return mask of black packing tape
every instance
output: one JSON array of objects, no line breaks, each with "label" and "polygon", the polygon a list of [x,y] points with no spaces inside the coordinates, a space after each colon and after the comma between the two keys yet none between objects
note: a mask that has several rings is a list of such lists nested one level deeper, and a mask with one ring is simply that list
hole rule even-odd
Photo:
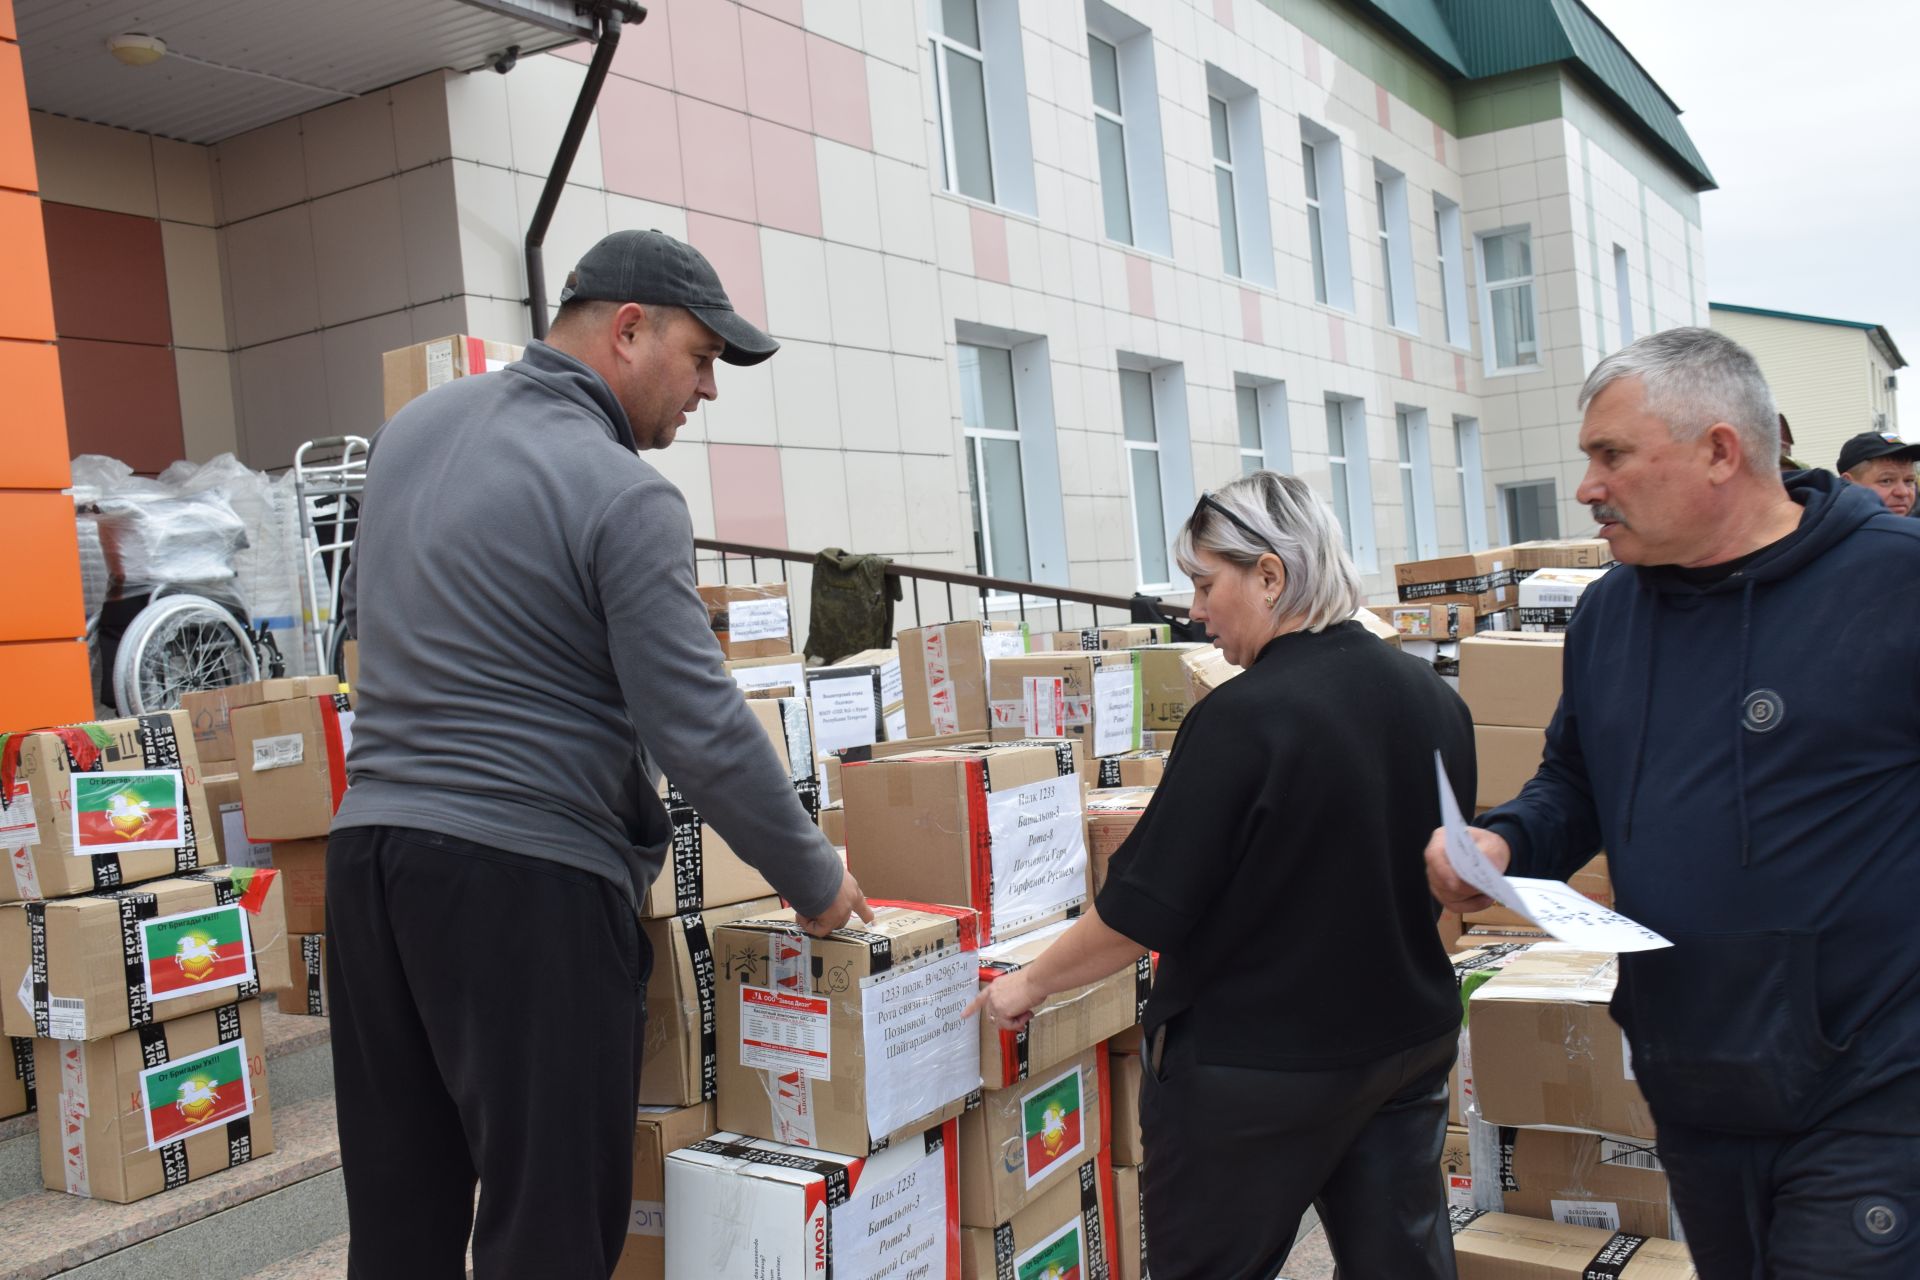
[{"label": "black packing tape", "polygon": [[302,960],[306,975],[307,1013],[316,1016],[323,1016],[326,1011],[322,984],[324,967],[323,962],[323,936],[316,933],[303,936],[301,943]]},{"label": "black packing tape", "polygon": [[230,1168],[247,1162],[252,1158],[251,1143],[251,1116],[244,1116],[230,1122],[226,1127],[228,1142],[228,1164]]},{"label": "black packing tape", "polygon": [[1015,1080],[1026,1080],[1029,1076],[1030,1065],[1029,1058],[1029,1029],[1024,1026],[1013,1034],[1013,1043],[1016,1065]]},{"label": "black packing tape", "polygon": [[136,1033],[140,1045],[143,1066],[149,1069],[169,1063],[170,1057],[165,1025],[161,1024],[148,1024],[137,1029]]},{"label": "black packing tape", "polygon": [[1075,771],[1075,760],[1073,746],[1070,741],[1062,741],[1055,746],[1056,762],[1056,777],[1066,777],[1072,775]]},{"label": "black packing tape", "polygon": [[704,1102],[717,1098],[717,1027],[715,963],[710,940],[703,918],[696,912],[679,917],[687,944],[695,981],[700,1017],[701,1097]]},{"label": "black packing tape", "polygon": [[117,853],[108,852],[91,855],[89,859],[92,871],[94,889],[111,889],[120,887],[124,882],[124,872]]},{"label": "black packing tape", "polygon": [[218,1043],[228,1044],[241,1039],[242,1033],[240,1014],[240,1007],[237,1003],[220,1007],[216,1012]]},{"label": "black packing tape", "polygon": [[1514,1160],[1517,1137],[1516,1127],[1502,1126],[1497,1129],[1497,1136],[1500,1165],[1498,1175],[1499,1183],[1503,1192],[1519,1192],[1519,1187],[1514,1172]]},{"label": "black packing tape", "polygon": [[844,927],[838,932],[866,942],[869,949],[870,965],[869,976],[877,976],[890,969],[892,962],[892,941],[889,936],[850,927]]},{"label": "black packing tape", "polygon": [[1466,1208],[1453,1207],[1448,1209],[1450,1234],[1456,1236],[1468,1226],[1485,1215],[1489,1211]]},{"label": "black packing tape", "polygon": [[129,1027],[140,1027],[154,1022],[154,1012],[151,999],[146,987],[146,977],[142,961],[141,922],[155,918],[158,914],[156,897],[152,894],[125,892],[118,894]]},{"label": "black packing tape", "polygon": [[1099,760],[1099,768],[1097,785],[1102,788],[1112,788],[1122,786],[1118,759],[1113,757],[1107,757]]},{"label": "black packing tape", "polygon": [[703,820],[695,809],[683,803],[678,806],[671,805],[671,799],[679,794],[670,787],[669,815],[673,830],[670,853],[675,915],[701,910],[704,894]]},{"label": "black packing tape", "polygon": [[1004,1223],[994,1227],[994,1242],[995,1274],[996,1280],[1015,1280],[1014,1262],[1015,1246],[1011,1223]]},{"label": "black packing tape", "polygon": [[10,1037],[16,1077],[24,1083],[25,1103],[28,1110],[37,1110],[36,1085],[36,1075],[33,1042],[30,1038]]},{"label": "black packing tape", "polygon": [[1634,1256],[1647,1242],[1649,1237],[1617,1233],[1602,1245],[1583,1273],[1583,1280],[1619,1280]]},{"label": "black packing tape", "polygon": [[945,1127],[944,1123],[928,1129],[924,1135],[925,1141],[925,1154],[930,1155],[944,1149],[945,1139]]},{"label": "black packing tape", "polygon": [[184,1139],[160,1147],[159,1153],[162,1162],[164,1190],[172,1190],[191,1181]]},{"label": "black packing tape", "polygon": [[1153,967],[1150,953],[1144,953],[1136,959],[1135,968],[1136,1024],[1142,1023],[1153,986]]},{"label": "black packing tape", "polygon": [[30,971],[33,1007],[32,1011],[35,1031],[38,1036],[51,1037],[50,1009],[47,972],[48,960],[45,914],[47,905],[43,902],[30,902],[25,904],[30,934]]},{"label": "black packing tape", "polygon": [[852,1191],[847,1162],[813,1158],[788,1152],[712,1139],[708,1139],[686,1148],[692,1151],[720,1155],[729,1159],[817,1174],[825,1180],[827,1205],[830,1209],[839,1207],[847,1201]]},{"label": "black packing tape", "polygon": [[1099,1199],[1099,1176],[1098,1161],[1089,1160],[1081,1166],[1079,1172],[1083,1237],[1088,1263],[1086,1274],[1090,1280],[1109,1280],[1109,1272],[1105,1233]]}]

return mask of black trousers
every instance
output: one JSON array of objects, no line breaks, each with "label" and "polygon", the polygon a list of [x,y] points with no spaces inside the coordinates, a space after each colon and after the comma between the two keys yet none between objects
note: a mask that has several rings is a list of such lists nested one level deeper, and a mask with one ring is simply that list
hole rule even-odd
[{"label": "black trousers", "polygon": [[632,1148],[650,951],[623,893],[595,874],[411,828],[348,828],[331,836],[327,862],[328,973],[338,1121],[351,1235],[349,1276],[355,1280],[460,1280],[470,1234],[476,1280],[539,1277],[605,1280],[619,1259],[631,1210]]},{"label": "black trousers", "polygon": [[1456,1034],[1364,1066],[1324,1072],[1275,1071],[1200,1064],[1177,1019],[1167,1027],[1159,1065],[1145,1064],[1140,1105],[1145,1161],[1141,1174],[1154,1280],[1272,1280],[1288,1256],[1309,1203],[1317,1208],[1342,1280],[1456,1280],[1455,1261],[1439,1169],[1447,1119],[1447,1078],[1456,1053]]},{"label": "black trousers", "polygon": [[1692,1128],[1660,1120],[1659,1151],[1700,1280],[1913,1280],[1920,1272],[1920,1136],[1821,1129],[1783,1137],[1755,1137]]}]

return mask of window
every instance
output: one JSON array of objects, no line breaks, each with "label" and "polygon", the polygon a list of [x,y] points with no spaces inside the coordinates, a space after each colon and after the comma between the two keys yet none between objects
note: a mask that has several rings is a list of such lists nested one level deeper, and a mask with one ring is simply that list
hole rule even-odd
[{"label": "window", "polygon": [[1258,98],[1254,88],[1210,64],[1206,66],[1208,119],[1224,273],[1271,288],[1277,286],[1273,257],[1271,220],[1268,208],[1265,155]]},{"label": "window", "polygon": [[1424,410],[1401,408],[1396,411],[1396,435],[1403,510],[1408,532],[1408,549],[1419,558],[1429,558],[1437,554],[1438,548],[1427,415]]},{"label": "window", "polygon": [[1170,586],[1167,527],[1161,480],[1160,442],[1151,375],[1144,371],[1123,368],[1120,373],[1123,431],[1136,536],[1137,569],[1141,586]]},{"label": "window", "polygon": [[1242,476],[1251,475],[1265,467],[1265,453],[1261,431],[1257,389],[1251,386],[1235,386],[1235,392]]},{"label": "window", "polygon": [[1502,538],[1503,544],[1560,537],[1558,514],[1554,481],[1541,481],[1500,486],[1503,525]]},{"label": "window", "polygon": [[1118,52],[1113,44],[1090,33],[1088,40],[1101,189],[1107,238],[1129,244],[1133,243],[1131,204],[1128,184],[1125,130]]},{"label": "window", "polygon": [[1266,469],[1290,473],[1293,467],[1285,383],[1247,375],[1237,375],[1234,390],[1241,475],[1252,475],[1256,470]]},{"label": "window", "polygon": [[1019,423],[1016,406],[1012,353],[1004,348],[960,344],[957,351],[976,561],[983,575],[1025,581],[1031,580]]},{"label": "window", "polygon": [[1347,548],[1361,572],[1374,572],[1379,561],[1374,541],[1371,484],[1366,443],[1363,405],[1357,400],[1327,397],[1326,408],[1330,486],[1334,512],[1344,534]]},{"label": "window", "polygon": [[1226,275],[1241,276],[1239,234],[1233,176],[1231,140],[1225,102],[1211,95],[1208,100],[1223,267]]},{"label": "window", "polygon": [[1482,235],[1479,241],[1483,280],[1482,297],[1482,325],[1492,336],[1487,345],[1488,371],[1531,368],[1538,366],[1538,355],[1530,235],[1526,227]]},{"label": "window", "polygon": [[1415,286],[1413,276],[1406,179],[1400,172],[1376,162],[1374,183],[1377,233],[1380,247],[1381,273],[1386,305],[1384,316],[1387,324],[1410,333],[1417,332],[1418,324]]},{"label": "window", "polygon": [[1354,308],[1351,261],[1348,253],[1343,170],[1340,145],[1335,135],[1310,121],[1302,120],[1302,158],[1308,220],[1308,240],[1315,300],[1349,312]]},{"label": "window", "polygon": [[1019,24],[1018,0],[929,0],[930,41],[938,117],[942,184],[948,192],[1034,214],[1036,209],[1023,47]]},{"label": "window", "polygon": [[1631,291],[1631,271],[1627,252],[1625,248],[1615,244],[1613,251],[1619,318],[1620,346],[1624,347],[1635,341]]},{"label": "window", "polygon": [[1479,422],[1471,418],[1456,418],[1454,422],[1456,455],[1455,470],[1463,516],[1464,550],[1473,551],[1485,549],[1487,544],[1483,465],[1482,461]]},{"label": "window", "polygon": [[1381,276],[1386,298],[1386,315],[1390,318],[1395,314],[1391,242],[1387,219],[1386,199],[1383,181],[1376,179],[1374,184],[1377,214],[1377,235],[1381,257]]},{"label": "window", "polygon": [[1461,349],[1470,347],[1465,280],[1460,261],[1462,240],[1460,210],[1458,204],[1435,194],[1435,222],[1446,342]]}]

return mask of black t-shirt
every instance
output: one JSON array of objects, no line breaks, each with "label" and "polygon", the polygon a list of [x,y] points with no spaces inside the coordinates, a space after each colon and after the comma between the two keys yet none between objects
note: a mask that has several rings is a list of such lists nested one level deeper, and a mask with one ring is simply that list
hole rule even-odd
[{"label": "black t-shirt", "polygon": [[1372,1061],[1445,1035],[1459,1025],[1460,1005],[1425,877],[1423,850],[1440,817],[1433,753],[1439,750],[1463,810],[1471,811],[1477,778],[1469,711],[1429,665],[1397,652],[1351,621],[1319,633],[1291,633],[1271,641],[1251,667],[1196,706],[1182,725],[1161,783],[1131,836],[1116,853],[1096,907],[1108,926],[1162,954],[1145,1022],[1150,1031],[1177,1017],[1203,1063],[1319,1071]]},{"label": "black t-shirt", "polygon": [[1691,586],[1704,588],[1726,581],[1752,564],[1781,550],[1801,537],[1805,527],[1803,510],[1803,523],[1783,537],[1754,551],[1730,560],[1710,565],[1689,568],[1675,565],[1662,566],[1663,570],[1677,580]]}]

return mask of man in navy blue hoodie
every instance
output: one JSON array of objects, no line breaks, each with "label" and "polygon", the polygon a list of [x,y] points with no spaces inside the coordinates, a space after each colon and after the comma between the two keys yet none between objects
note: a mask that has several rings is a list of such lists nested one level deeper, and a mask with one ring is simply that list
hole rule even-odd
[{"label": "man in navy blue hoodie", "polygon": [[[1659,1127],[1659,1148],[1702,1280],[1914,1280],[1920,1268],[1920,735],[1920,524],[1891,515],[1870,493],[1819,470],[1780,477],[1777,409],[1751,355],[1710,329],[1674,329],[1644,338],[1599,363],[1583,387],[1580,444],[1590,463],[1579,490],[1622,565],[1588,589],[1566,635],[1563,692],[1539,770],[1517,799],[1480,818],[1475,837],[1494,864],[1515,874],[1563,879],[1605,848],[1620,909],[1672,939],[1672,948],[1622,956],[1612,1014],[1628,1034],[1636,1074]],[[1437,833],[1427,853],[1431,889],[1452,910],[1483,903],[1450,871]]]}]

